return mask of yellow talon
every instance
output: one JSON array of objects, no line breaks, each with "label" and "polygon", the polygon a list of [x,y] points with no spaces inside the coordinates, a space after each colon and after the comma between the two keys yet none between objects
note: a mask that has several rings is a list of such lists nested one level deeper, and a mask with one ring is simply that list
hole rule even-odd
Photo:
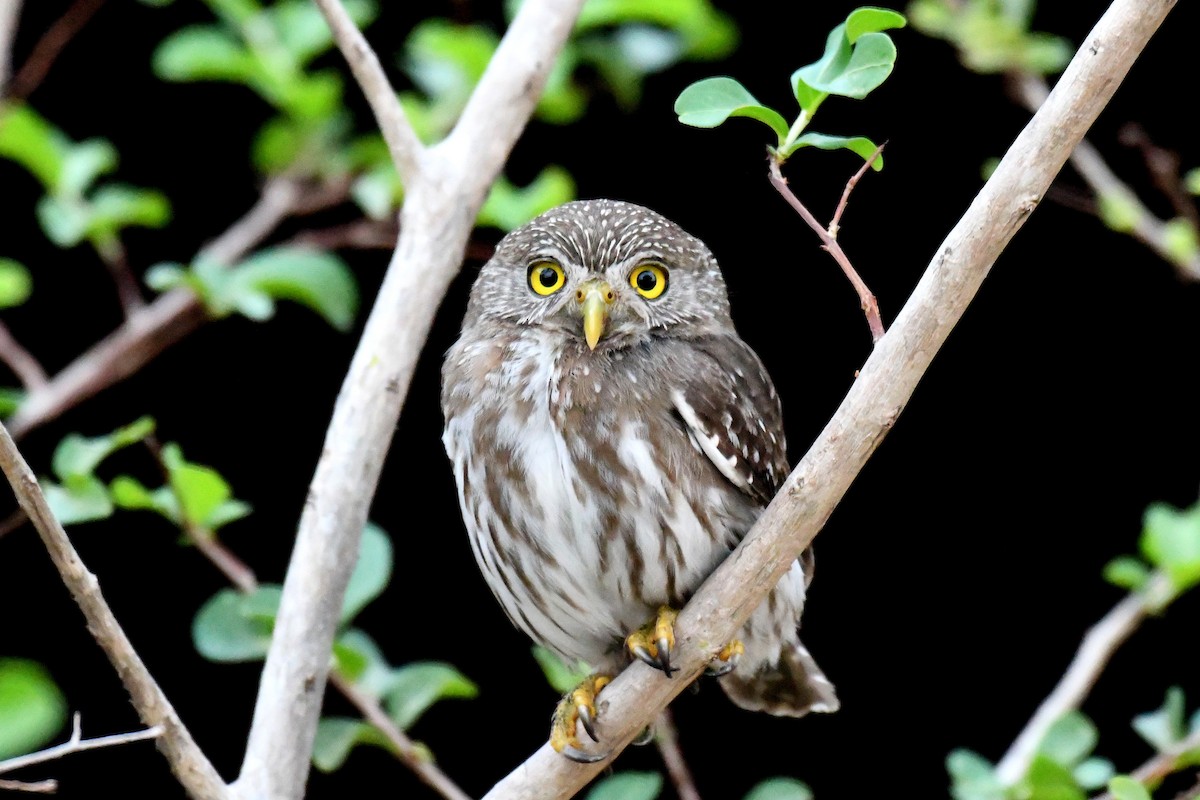
[{"label": "yellow talon", "polygon": [[669,678],[677,668],[672,667],[670,659],[675,643],[673,628],[679,612],[665,605],[658,609],[655,619],[632,633],[626,639],[626,646],[630,653],[649,665],[662,670]]},{"label": "yellow talon", "polygon": [[555,709],[549,743],[555,751],[572,760],[583,763],[596,762],[608,757],[609,753],[591,754],[584,751],[577,735],[577,724],[582,723],[585,730],[594,741],[598,741],[594,726],[597,713],[595,702],[600,691],[612,680],[611,676],[595,674],[585,679],[577,687],[562,698]]}]

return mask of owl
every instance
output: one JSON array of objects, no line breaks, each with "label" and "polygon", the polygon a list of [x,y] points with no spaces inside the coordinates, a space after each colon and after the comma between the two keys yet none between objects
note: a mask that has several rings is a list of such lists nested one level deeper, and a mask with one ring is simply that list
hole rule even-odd
[{"label": "owl", "polygon": [[[505,236],[474,282],[460,336],[446,354],[442,372],[443,441],[453,468],[463,518],[475,559],[487,583],[513,624],[570,663],[585,661],[595,672],[560,702],[553,717],[550,741],[557,751],[580,762],[604,758],[585,749],[578,728],[595,740],[596,693],[634,657],[671,675],[674,614],[751,528],[789,472],[779,397],[759,358],[734,330],[722,272],[706,245],[649,208],[608,199],[562,204]],[[797,629],[814,563],[808,551],[788,571],[731,642],[714,655],[710,670],[736,705],[785,717],[837,710],[834,688],[799,641]]]}]

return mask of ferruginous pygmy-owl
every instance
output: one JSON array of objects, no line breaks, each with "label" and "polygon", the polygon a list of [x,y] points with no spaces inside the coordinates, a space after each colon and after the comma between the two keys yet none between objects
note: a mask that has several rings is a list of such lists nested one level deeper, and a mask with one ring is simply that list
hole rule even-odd
[{"label": "ferruginous pygmy-owl", "polygon": [[[719,266],[706,245],[654,211],[628,203],[597,199],[563,204],[504,237],[473,285],[460,338],[447,353],[443,368],[444,443],[451,460],[470,543],[486,581],[515,626],[569,662],[584,661],[596,672],[558,705],[550,740],[559,752],[581,761],[601,757],[584,752],[576,733],[577,720],[593,738],[594,694],[635,655],[669,674],[674,614],[751,527],[789,472],[779,398],[761,361],[735,331]],[[710,667],[731,699],[741,707],[792,716],[838,708],[834,689],[798,639],[797,628],[813,566],[810,552],[795,564]]]}]

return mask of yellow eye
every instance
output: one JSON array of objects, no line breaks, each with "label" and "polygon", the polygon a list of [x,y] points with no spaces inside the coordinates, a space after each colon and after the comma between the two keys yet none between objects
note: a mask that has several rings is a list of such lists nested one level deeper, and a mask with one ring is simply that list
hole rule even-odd
[{"label": "yellow eye", "polygon": [[529,273],[529,282],[532,289],[541,296],[549,296],[562,288],[565,282],[565,275],[563,269],[557,264],[551,261],[539,261],[530,266]]},{"label": "yellow eye", "polygon": [[648,299],[655,299],[662,295],[667,287],[667,273],[666,269],[656,264],[646,264],[636,268],[630,275],[630,283],[640,295]]}]

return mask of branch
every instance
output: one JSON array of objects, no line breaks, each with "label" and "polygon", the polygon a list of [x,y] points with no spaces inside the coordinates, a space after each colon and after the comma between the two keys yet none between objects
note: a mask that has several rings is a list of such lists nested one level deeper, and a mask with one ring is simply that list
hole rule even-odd
[{"label": "branch", "polygon": [[[12,435],[18,439],[84,401],[135,373],[168,348],[198,328],[209,319],[203,305],[192,291],[180,288],[164,294],[131,316],[115,331],[78,357],[44,386],[28,395],[7,425]],[[197,258],[207,258],[221,264],[232,264],[269,235],[291,212],[298,199],[298,190],[290,180],[274,179],[266,185],[259,200],[252,209],[216,240],[201,250]]]},{"label": "branch", "polygon": [[67,10],[42,36],[35,45],[29,57],[13,78],[8,96],[14,99],[27,99],[45,78],[54,62],[65,47],[79,32],[102,6],[105,0],[76,0]]},{"label": "branch", "polygon": [[1080,706],[1115,652],[1141,624],[1149,613],[1163,606],[1163,599],[1173,592],[1169,578],[1158,572],[1142,590],[1128,594],[1088,631],[1069,667],[1053,691],[1041,704],[997,766],[995,774],[1004,786],[1012,786],[1028,772],[1039,746],[1052,725],[1064,715]]},{"label": "branch", "polygon": [[[1029,216],[1074,147],[1113,94],[1134,60],[1174,4],[1174,0],[1116,0],[1088,37],[1050,97],[1017,138],[995,172],[947,238],[887,334],[878,342],[840,407],[745,540],[702,586],[678,617],[675,630],[680,673],[673,681],[638,661],[625,670],[601,693],[598,729],[605,747],[617,753],[704,668],[719,643],[730,639],[821,528],[868,459],[895,422],[935,354],[962,315],[1004,247]],[[527,800],[569,797],[609,765],[611,758],[588,766],[570,762],[545,745],[488,793],[484,800]]]},{"label": "branch", "polygon": [[[1185,758],[1186,755],[1200,750],[1200,731],[1195,731],[1169,749],[1158,754],[1130,773],[1130,777],[1147,786],[1154,786],[1170,775],[1193,762]],[[1116,800],[1111,793],[1106,792],[1098,796],[1093,800]]]},{"label": "branch", "polygon": [[22,384],[27,392],[35,391],[45,386],[48,380],[47,376],[43,368],[36,358],[18,342],[4,323],[0,321],[0,360],[9,367]]},{"label": "branch", "polygon": [[82,739],[81,716],[77,711],[73,717],[72,734],[67,742],[37,752],[0,761],[0,774],[13,771],[60,758],[75,753],[150,739],[156,739],[165,734],[165,728],[160,725],[143,730],[88,739]]},{"label": "branch", "polygon": [[[1200,255],[1182,263],[1169,249],[1166,223],[1153,214],[1141,201],[1133,190],[1111,170],[1097,149],[1084,139],[1077,146],[1071,158],[1072,165],[1098,198],[1115,198],[1135,211],[1136,221],[1129,234],[1174,266],[1181,278],[1191,281],[1200,281]],[[1047,95],[1047,86],[1039,77],[1023,74],[1014,78],[1018,96],[1028,109],[1035,112]]]},{"label": "branch", "polygon": [[11,791],[21,791],[29,793],[48,794],[53,794],[57,792],[58,788],[58,783],[55,779],[50,779],[33,782],[0,779],[0,790]]},{"label": "branch", "polygon": [[340,392],[302,515],[259,692],[238,789],[243,797],[299,797],[303,792],[337,618],[384,459],[434,315],[461,264],[463,253],[483,199],[533,110],[556,57],[567,38],[584,0],[525,0],[499,46],[454,131],[446,141],[426,151],[406,190],[399,241]]},{"label": "branch", "polygon": [[228,797],[227,789],[218,773],[198,746],[126,636],[101,593],[97,579],[82,562],[61,525],[51,511],[35,476],[19,452],[7,429],[0,425],[0,466],[13,489],[19,503],[34,524],[63,580],[87,620],[88,628],[116,670],[143,722],[149,726],[162,728],[159,746],[177,779],[193,798],[201,800],[222,800]]},{"label": "branch", "polygon": [[699,793],[678,741],[678,733],[670,709],[664,708],[659,714],[656,724],[655,743],[661,755],[669,777],[679,800],[702,800]]},{"label": "branch", "polygon": [[314,0],[331,28],[335,40],[372,109],[402,183],[407,186],[417,174],[425,149],[417,137],[400,104],[395,90],[391,85],[376,54],[349,16],[340,0]]},{"label": "branch", "polygon": [[[855,270],[836,239],[836,230],[843,204],[839,204],[837,215],[828,230],[819,223],[815,217],[791,190],[786,179],[781,172],[779,162],[772,157],[769,168],[769,180],[775,189],[817,234],[822,242],[823,249],[830,253],[854,287],[860,299],[860,305],[867,319],[874,343],[878,343],[885,333],[876,298]],[[843,201],[853,185],[849,183],[843,195]]]},{"label": "branch", "polygon": [[12,66],[11,55],[11,46],[14,39],[21,7],[21,0],[0,0],[0,98],[6,97],[7,93],[8,81]]}]

